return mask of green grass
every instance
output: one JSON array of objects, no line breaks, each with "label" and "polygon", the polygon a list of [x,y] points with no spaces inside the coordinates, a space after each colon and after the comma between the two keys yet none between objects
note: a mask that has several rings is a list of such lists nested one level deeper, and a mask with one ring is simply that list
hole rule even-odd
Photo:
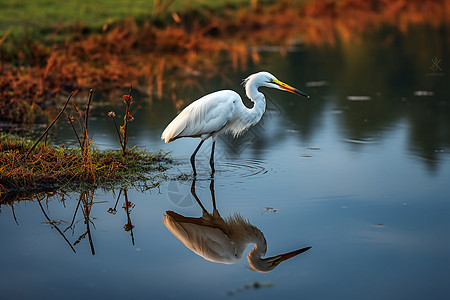
[{"label": "green grass", "polygon": [[[33,37],[39,37],[39,32],[50,31],[61,25],[66,26],[81,23],[91,29],[97,30],[106,24],[121,22],[127,18],[133,18],[137,20],[142,20],[146,18],[151,18],[153,13],[153,8],[155,1],[149,0],[46,0],[0,0],[0,35],[10,32],[15,35],[21,36],[26,32]],[[166,18],[173,11],[180,12],[204,8],[215,10],[225,6],[231,7],[249,5],[250,0],[227,0],[209,1],[205,0],[195,1],[190,1],[174,0],[164,13]],[[167,2],[167,0],[162,0],[159,2]]]},{"label": "green grass", "polygon": [[122,20],[127,17],[136,17],[150,14],[152,7],[152,1],[140,0],[98,0],[94,1],[76,0],[68,0],[64,1],[52,0],[1,0],[0,4],[2,8],[0,11],[0,28],[3,33],[10,28],[15,31],[25,27],[32,29],[51,27],[57,24],[67,25],[78,22],[82,22],[89,26],[96,27],[117,20]]}]

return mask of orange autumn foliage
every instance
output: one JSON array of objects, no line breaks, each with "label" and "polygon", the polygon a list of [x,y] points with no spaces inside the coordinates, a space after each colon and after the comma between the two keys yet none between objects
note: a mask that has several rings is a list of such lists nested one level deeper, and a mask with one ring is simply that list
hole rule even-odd
[{"label": "orange autumn foliage", "polygon": [[[198,76],[211,77],[224,73],[223,64],[219,68],[217,62],[225,57],[229,60],[229,70],[245,69],[250,61],[256,64],[260,62],[259,47],[267,45],[281,46],[280,51],[298,42],[308,45],[334,44],[358,39],[369,30],[375,30],[386,24],[397,27],[401,32],[407,31],[409,26],[422,23],[438,26],[449,23],[450,1],[426,0],[395,0],[391,1],[359,0],[315,0],[296,5],[286,1],[280,1],[273,4],[223,12],[221,18],[206,13],[202,21],[182,21],[192,19],[182,15],[163,28],[155,26],[148,21],[139,25],[133,20],[128,20],[121,24],[107,27],[100,33],[84,34],[80,32],[67,41],[48,46],[36,41],[27,41],[28,56],[19,50],[12,57],[2,53],[0,64],[0,122],[33,122],[35,114],[42,111],[43,103],[55,101],[64,97],[71,91],[95,86],[97,90],[111,90],[128,86],[131,82],[138,91],[162,97],[166,78],[175,76],[193,82]],[[172,92],[167,98],[172,101],[177,98]],[[0,45],[5,39],[0,38]]]}]

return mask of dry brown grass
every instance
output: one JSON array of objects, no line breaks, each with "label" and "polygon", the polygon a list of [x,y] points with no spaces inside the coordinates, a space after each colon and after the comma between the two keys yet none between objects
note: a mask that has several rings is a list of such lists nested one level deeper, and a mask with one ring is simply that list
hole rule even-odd
[{"label": "dry brown grass", "polygon": [[[339,41],[357,40],[367,30],[375,29],[383,24],[390,24],[405,32],[412,24],[425,23],[437,26],[447,22],[450,15],[450,1],[426,0],[363,1],[357,0],[318,0],[306,1],[299,7],[287,1],[280,1],[271,5],[235,10],[225,10],[220,18],[205,12],[201,22],[186,15],[177,15],[174,22],[162,28],[153,25],[149,22],[139,25],[132,19],[121,24],[105,27],[103,32],[85,35],[81,31],[68,41],[48,46],[36,41],[26,41],[27,55],[18,47],[17,54],[1,54],[0,69],[0,122],[32,122],[41,114],[44,101],[59,99],[69,91],[94,86],[104,89],[124,88],[123,83],[133,83],[136,89],[161,98],[168,77],[176,76],[185,79],[195,86],[196,76],[209,77],[223,74],[225,70],[217,67],[218,60],[226,54],[230,62],[230,70],[245,69],[250,61],[256,64],[261,60],[257,50],[260,45],[289,46],[293,40],[300,38],[304,44],[335,44]],[[168,99],[179,105],[178,96],[172,93]],[[0,38],[0,44],[6,39]]]},{"label": "dry brown grass", "polygon": [[41,144],[27,157],[27,152],[33,142],[5,135],[0,137],[0,199],[8,193],[22,191],[26,192],[51,190],[65,188],[69,189],[77,187],[116,186],[128,181],[131,182],[140,180],[145,181],[151,179],[148,174],[155,171],[161,171],[165,169],[164,164],[170,161],[162,152],[154,154],[129,150],[125,159],[120,151],[100,151],[90,148],[89,156],[80,149],[68,149],[61,147],[53,147]]}]

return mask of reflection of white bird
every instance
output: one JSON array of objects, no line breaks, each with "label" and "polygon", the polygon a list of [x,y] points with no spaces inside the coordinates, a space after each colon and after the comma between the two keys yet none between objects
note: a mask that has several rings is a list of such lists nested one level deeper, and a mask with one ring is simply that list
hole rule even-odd
[{"label": "reflection of white bird", "polygon": [[259,229],[252,225],[237,214],[234,215],[225,220],[220,216],[215,206],[215,201],[213,185],[215,181],[211,180],[210,188],[213,200],[213,214],[208,213],[199,200],[195,192],[195,179],[192,184],[191,192],[203,210],[203,216],[198,218],[190,217],[186,217],[172,211],[167,211],[163,221],[167,228],[184,244],[195,253],[210,261],[227,264],[234,264],[240,260],[246,248],[250,244],[256,244],[255,248],[249,253],[247,259],[251,270],[259,272],[269,272],[282,262],[312,248],[308,247],[271,257],[267,258],[262,258],[266,253],[267,247],[267,243],[263,234]]},{"label": "reflection of white bird", "polygon": [[238,94],[231,90],[222,90],[207,95],[195,101],[185,108],[164,130],[161,137],[167,143],[182,137],[198,137],[202,139],[190,158],[194,173],[196,176],[195,157],[203,142],[211,136],[213,140],[210,161],[212,172],[214,172],[214,154],[215,140],[218,135],[222,133],[230,133],[236,137],[242,134],[250,127],[258,123],[265,111],[266,105],[265,97],[257,88],[264,87],[274,88],[287,91],[310,98],[307,94],[292,87],[280,81],[274,76],[267,72],[259,72],[248,77],[244,82],[247,97],[254,103],[253,108],[247,108]]}]

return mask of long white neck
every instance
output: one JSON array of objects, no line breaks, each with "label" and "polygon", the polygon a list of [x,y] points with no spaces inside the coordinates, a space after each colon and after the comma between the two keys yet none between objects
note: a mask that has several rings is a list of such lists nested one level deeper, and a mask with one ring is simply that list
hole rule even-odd
[{"label": "long white neck", "polygon": [[253,241],[255,245],[254,249],[251,250],[248,256],[249,259],[257,259],[257,260],[261,259],[261,257],[265,255],[267,250],[267,244],[265,239],[263,235],[262,238],[262,239]]},{"label": "long white neck", "polygon": [[229,234],[235,242],[235,246],[238,248],[241,255],[249,244],[255,244],[255,248],[250,252],[254,255],[261,257],[266,253],[267,247],[267,243],[263,233],[256,227],[252,225],[239,214],[235,214],[229,217],[226,221],[228,230],[230,230]]},{"label": "long white neck", "polygon": [[245,228],[241,228],[241,232],[245,232],[245,238],[243,242],[245,244],[243,245],[254,244],[255,246],[250,252],[247,257],[248,262],[249,264],[249,268],[255,271],[260,272],[266,272],[270,271],[273,267],[269,262],[262,258],[267,252],[267,243],[263,233],[259,229],[249,224]]},{"label": "long white neck", "polygon": [[252,121],[251,125],[253,125],[259,122],[263,115],[265,111],[266,107],[266,103],[264,95],[258,90],[258,86],[254,85],[252,80],[249,80],[245,86],[246,92],[247,97],[253,102],[253,107],[247,110],[248,118]]},{"label": "long white neck", "polygon": [[260,78],[254,74],[250,76],[244,81],[246,94],[249,99],[253,102],[253,108],[247,108],[241,101],[241,105],[238,105],[233,121],[228,124],[227,131],[231,133],[236,137],[242,134],[252,126],[258,123],[262,117],[265,111],[266,107],[266,103],[264,95],[258,90],[258,87],[264,86],[261,82]]},{"label": "long white neck", "polygon": [[264,261],[262,258],[266,253],[267,249],[267,245],[266,241],[264,237],[261,232],[261,236],[257,237],[253,242],[255,245],[254,249],[251,250],[247,257],[247,259],[250,265],[254,270],[259,271],[264,271],[266,268]]},{"label": "long white neck", "polygon": [[[267,243],[263,233],[256,227],[247,222],[240,224],[246,224],[243,226],[239,226],[239,234],[241,235],[241,239],[242,243],[245,247],[250,244],[254,244],[255,248],[249,253],[249,256],[260,257],[264,256],[267,250]],[[239,216],[241,219],[243,218]]]}]

